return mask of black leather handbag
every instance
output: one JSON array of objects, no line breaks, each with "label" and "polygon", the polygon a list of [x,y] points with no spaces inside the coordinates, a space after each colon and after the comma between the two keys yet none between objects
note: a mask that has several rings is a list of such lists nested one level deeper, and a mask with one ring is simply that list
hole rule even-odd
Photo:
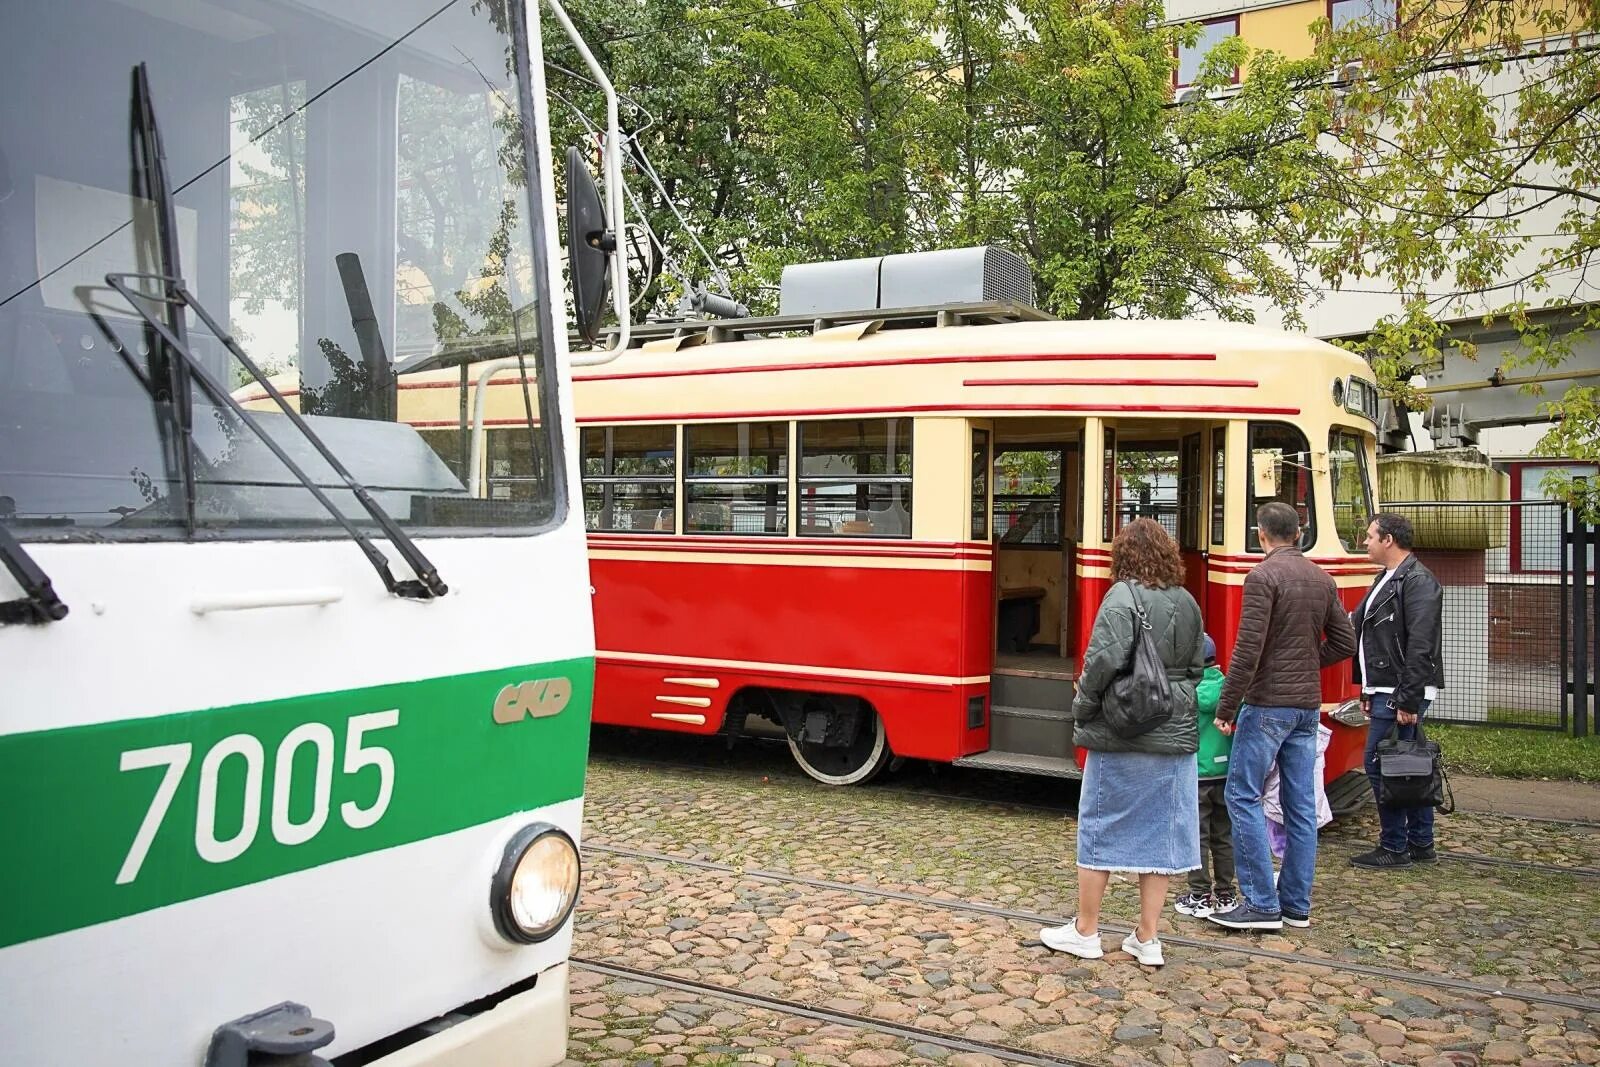
[{"label": "black leather handbag", "polygon": [[1419,721],[1416,740],[1402,740],[1398,738],[1398,722],[1392,725],[1388,734],[1377,746],[1376,757],[1378,772],[1377,802],[1382,806],[1405,808],[1432,807],[1444,813],[1453,812],[1453,801],[1443,760],[1441,746],[1436,742],[1426,740]]},{"label": "black leather handbag", "polygon": [[1151,626],[1145,609],[1132,582],[1126,582],[1133,600],[1134,637],[1126,660],[1111,685],[1102,705],[1106,722],[1117,737],[1128,740],[1149,732],[1169,720],[1173,709],[1173,694],[1163,661],[1151,635]]}]

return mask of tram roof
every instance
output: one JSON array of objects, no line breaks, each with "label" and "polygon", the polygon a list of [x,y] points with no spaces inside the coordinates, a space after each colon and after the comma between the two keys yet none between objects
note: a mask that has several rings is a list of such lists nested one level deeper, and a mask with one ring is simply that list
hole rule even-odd
[{"label": "tram roof", "polygon": [[1253,361],[1263,356],[1313,356],[1343,358],[1355,366],[1363,364],[1359,357],[1308,335],[1248,324],[1183,320],[1018,321],[976,325],[892,328],[878,320],[862,320],[839,325],[825,324],[813,333],[785,336],[766,335],[719,337],[715,331],[728,326],[712,322],[707,329],[656,336],[611,362],[576,374],[577,380],[604,380],[663,371],[691,372],[698,369],[758,373],[790,364],[882,365],[885,360],[898,360],[909,366],[924,356],[1056,355],[1099,365],[1100,373],[1113,374],[1119,357],[1131,360],[1182,357]]}]

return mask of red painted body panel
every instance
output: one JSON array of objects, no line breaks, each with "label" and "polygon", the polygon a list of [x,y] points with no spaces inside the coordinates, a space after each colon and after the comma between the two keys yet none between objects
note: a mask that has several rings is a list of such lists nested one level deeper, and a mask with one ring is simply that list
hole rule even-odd
[{"label": "red painted body panel", "polygon": [[[992,571],[929,568],[925,560],[990,559],[990,549],[980,544],[775,542],[711,538],[591,538],[597,634],[596,722],[706,734],[720,731],[730,697],[746,686],[859,696],[878,710],[895,754],[946,762],[988,749],[988,715],[979,728],[967,728],[968,699],[988,700],[989,684],[961,680],[987,677],[992,667]],[[1187,567],[1224,669],[1237,631],[1242,587],[1219,580],[1221,574],[1245,571],[1260,558],[1185,553]],[[1110,565],[1104,549],[1076,549],[1070,625],[1079,662],[1110,579],[1080,573]],[[1365,731],[1325,719],[1335,733],[1325,760],[1327,781],[1360,766]],[[1324,701],[1335,702],[1355,696],[1347,664],[1324,672]],[[681,555],[677,560],[613,558],[617,549]],[[1345,575],[1369,567],[1353,559],[1318,561]],[[825,558],[762,563],[762,557],[799,554]],[[1358,603],[1363,588],[1340,590],[1347,608]],[[653,718],[663,714],[705,718],[703,723]],[[689,685],[687,680],[715,681],[715,687]],[[867,558],[888,566],[864,566]]]},{"label": "red painted body panel", "polygon": [[[605,558],[591,558],[598,652],[594,719],[603,723],[707,733],[720,729],[729,698],[744,686],[836,693],[866,698],[883,719],[891,748],[899,755],[945,761],[988,748],[987,715],[982,728],[966,729],[968,697],[987,697],[987,683],[959,684],[954,680],[989,674],[989,572],[916,569],[913,558],[903,568],[850,567],[850,556],[828,565],[697,561],[692,555],[673,562]],[[652,718],[653,714],[705,714],[704,725]],[[715,690],[668,681],[683,676],[717,681]],[[659,698],[710,699],[704,709]]]}]

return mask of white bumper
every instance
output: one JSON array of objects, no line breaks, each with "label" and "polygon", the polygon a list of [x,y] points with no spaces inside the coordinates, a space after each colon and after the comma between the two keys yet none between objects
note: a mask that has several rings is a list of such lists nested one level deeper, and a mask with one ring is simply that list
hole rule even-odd
[{"label": "white bumper", "polygon": [[550,1067],[566,1058],[568,1010],[568,966],[564,962],[541,972],[535,987],[499,1003],[496,1007],[371,1063],[369,1067]]}]

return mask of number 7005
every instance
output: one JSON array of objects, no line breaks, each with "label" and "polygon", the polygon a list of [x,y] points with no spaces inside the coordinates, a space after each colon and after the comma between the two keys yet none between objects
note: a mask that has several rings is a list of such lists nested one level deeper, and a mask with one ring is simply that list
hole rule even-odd
[{"label": "number 7005", "polygon": [[[205,754],[200,765],[194,834],[195,852],[208,863],[225,863],[242,855],[253,843],[260,827],[266,756],[259,738],[241,732],[218,740]],[[274,759],[270,809],[271,834],[278,843],[291,847],[311,840],[325,827],[330,814],[335,741],[333,730],[325,723],[309,722],[292,729],[279,744]],[[132,883],[137,877],[193,757],[192,743],[180,743],[122,752],[120,771],[167,768],[115,880],[117,885]],[[393,709],[354,716],[346,722],[343,773],[350,776],[370,766],[379,769],[377,797],[365,808],[350,800],[339,806],[343,823],[354,830],[371,827],[381,819],[392,798],[395,771],[393,755],[386,747],[363,743],[366,734],[398,725],[400,711]],[[223,764],[232,757],[243,761],[245,774],[240,827],[233,835],[221,840],[216,834],[218,778]],[[315,758],[311,814],[299,822],[291,818],[290,800],[295,755],[302,746],[313,746]]]}]

